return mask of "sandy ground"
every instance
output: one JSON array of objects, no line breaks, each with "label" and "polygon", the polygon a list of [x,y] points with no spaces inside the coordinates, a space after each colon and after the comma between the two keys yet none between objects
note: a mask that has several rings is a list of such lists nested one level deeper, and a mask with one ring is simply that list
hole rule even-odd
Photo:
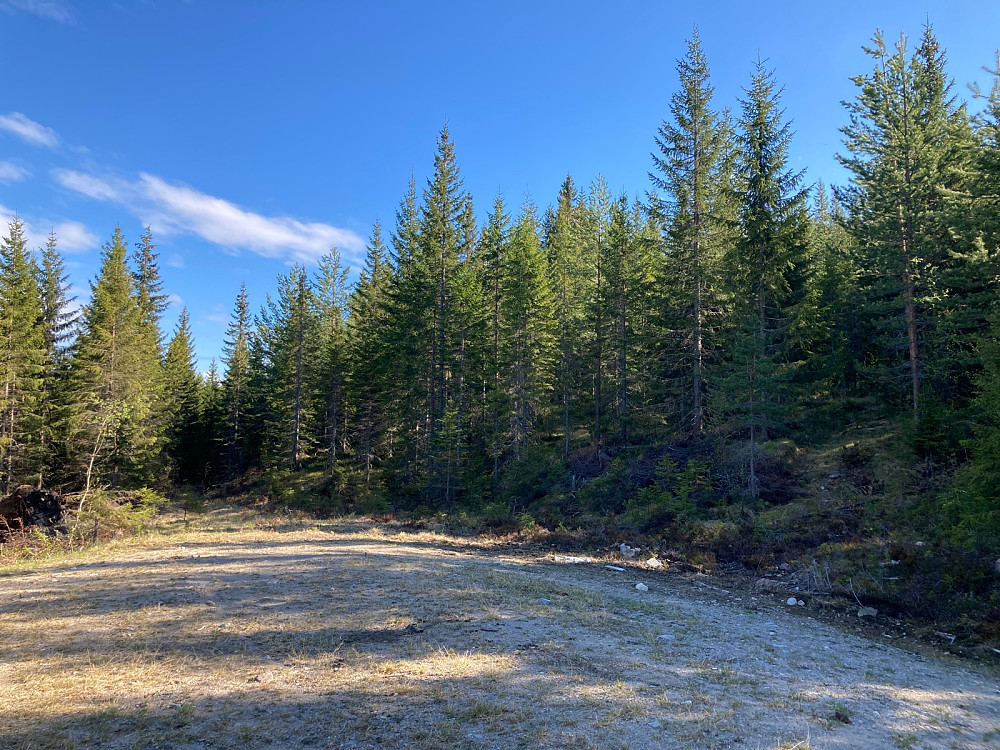
[{"label": "sandy ground", "polygon": [[0,748],[327,748],[1000,748],[1000,685],[993,671],[949,657],[914,654],[822,624],[806,607],[786,607],[782,595],[728,593],[707,578],[670,569],[648,570],[607,559],[577,564],[555,555],[505,553],[503,549],[427,532],[410,532],[358,522],[295,528],[190,531],[0,573]]}]

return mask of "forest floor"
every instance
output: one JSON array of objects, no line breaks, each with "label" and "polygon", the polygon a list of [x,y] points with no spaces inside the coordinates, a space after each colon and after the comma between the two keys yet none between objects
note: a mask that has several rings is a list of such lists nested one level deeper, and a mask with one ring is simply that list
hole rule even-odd
[{"label": "forest floor", "polygon": [[650,570],[639,559],[565,557],[548,550],[362,521],[275,522],[242,511],[216,509],[185,524],[175,518],[152,535],[68,556],[0,570],[0,747],[6,748],[570,748],[1000,748],[1000,681],[992,666],[922,649],[897,648],[869,629],[871,637],[823,622],[817,603],[787,606],[787,592],[741,591],[718,579],[669,566]]}]

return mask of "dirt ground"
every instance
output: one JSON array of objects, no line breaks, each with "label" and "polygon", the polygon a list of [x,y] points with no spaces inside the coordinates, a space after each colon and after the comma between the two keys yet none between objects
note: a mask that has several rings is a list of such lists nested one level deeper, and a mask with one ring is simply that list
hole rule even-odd
[{"label": "dirt ground", "polygon": [[988,666],[906,651],[819,622],[809,604],[790,608],[781,594],[725,592],[713,578],[608,558],[582,561],[551,554],[521,552],[439,534],[360,522],[261,526],[215,512],[191,527],[59,560],[0,570],[0,747],[5,748],[776,748],[1000,748],[1000,682]]}]

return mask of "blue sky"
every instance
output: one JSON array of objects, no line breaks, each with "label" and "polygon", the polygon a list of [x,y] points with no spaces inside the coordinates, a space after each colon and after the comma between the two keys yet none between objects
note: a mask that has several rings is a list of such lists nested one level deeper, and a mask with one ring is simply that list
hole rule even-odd
[{"label": "blue sky", "polygon": [[915,41],[928,17],[948,55],[957,93],[965,96],[968,81],[987,81],[980,67],[992,63],[1000,38],[1000,4],[994,0],[745,3],[724,1],[519,2],[328,2],[297,0],[0,0],[0,217],[16,211],[29,223],[35,246],[55,227],[82,302],[98,266],[99,250],[118,222],[132,242],[149,223],[158,244],[166,290],[175,297],[163,325],[169,334],[182,304],[189,308],[202,370],[218,352],[240,282],[246,282],[255,309],[290,262],[311,262],[334,244],[356,268],[376,216],[388,227],[412,172],[421,187],[432,166],[436,135],[447,120],[464,178],[482,216],[498,192],[514,207],[528,194],[542,207],[552,202],[567,172],[583,187],[600,173],[615,191],[644,194],[655,132],[676,86],[675,62],[697,25],[712,72],[717,106],[735,106],[758,54],[769,61],[785,90],[783,103],[794,124],[793,164],[807,169],[807,181],[841,182],[846,178],[834,160],[846,115],[840,102],[855,95],[849,78],[872,68],[861,48],[880,27],[892,42],[904,31]]}]

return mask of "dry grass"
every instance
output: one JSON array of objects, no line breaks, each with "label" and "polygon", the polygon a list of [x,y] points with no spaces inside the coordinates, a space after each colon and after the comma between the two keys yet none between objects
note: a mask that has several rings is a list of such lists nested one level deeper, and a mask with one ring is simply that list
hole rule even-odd
[{"label": "dry grass", "polygon": [[[779,673],[793,660],[755,635],[737,639],[731,629],[749,624],[748,615],[678,598],[663,587],[642,597],[622,574],[508,556],[489,543],[356,521],[320,524],[301,518],[269,519],[237,510],[218,510],[189,520],[167,517],[154,534],[0,570],[0,716],[17,718],[0,726],[0,748],[33,748],[502,747],[726,747],[730,745],[794,748],[808,732],[807,695],[835,692],[837,700],[861,700],[852,678],[800,686]],[[966,722],[983,739],[997,724],[996,705],[980,701],[987,723]],[[918,726],[868,724],[865,737],[889,738]],[[828,729],[839,736],[865,728],[865,710],[854,702],[851,726]],[[667,643],[656,637],[667,630],[675,637]],[[803,730],[789,742],[789,725]]]}]

